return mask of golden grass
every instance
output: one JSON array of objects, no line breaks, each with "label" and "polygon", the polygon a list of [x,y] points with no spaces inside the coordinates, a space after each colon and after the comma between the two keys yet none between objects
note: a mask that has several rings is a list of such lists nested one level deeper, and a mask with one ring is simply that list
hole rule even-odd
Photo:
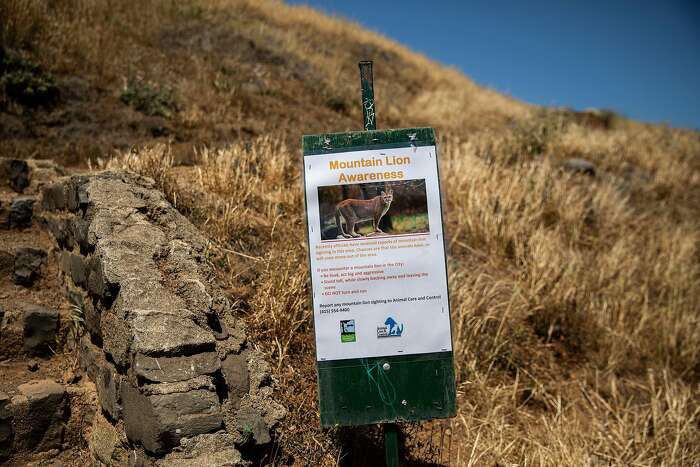
[{"label": "golden grass", "polygon": [[[486,465],[506,462],[529,465],[688,465],[700,460],[698,385],[700,353],[700,325],[697,312],[700,301],[699,235],[697,217],[674,220],[675,212],[647,205],[647,194],[636,194],[635,180],[621,180],[611,172],[592,177],[568,174],[559,167],[554,152],[581,149],[566,139],[579,130],[564,126],[537,157],[523,153],[519,162],[512,159],[513,147],[522,149],[520,129],[499,137],[489,134],[466,141],[451,137],[441,144],[456,366],[459,383],[459,415],[451,424],[450,460],[456,465]],[[313,349],[300,183],[295,169],[295,154],[268,137],[213,152],[202,151],[195,169],[173,168],[169,173],[180,182],[178,191],[202,193],[198,200],[205,229],[220,247],[220,267],[232,285],[249,280],[244,314],[257,338],[255,343],[269,355],[291,417],[279,433],[285,455],[304,462],[334,464],[343,451],[335,431],[320,431],[316,414]],[[159,154],[147,149],[116,162],[158,177],[163,147]],[[657,161],[655,178],[644,181],[646,193],[662,188],[676,176],[673,162]],[[600,157],[612,157],[617,145],[597,145]],[[685,187],[675,186],[667,196],[683,200]],[[408,442],[416,447],[422,434],[413,430]],[[255,271],[251,279],[241,278],[241,267]]]},{"label": "golden grass", "polygon": [[[646,125],[615,117],[610,128],[591,128],[570,112],[533,108],[478,86],[466,78],[359,26],[300,7],[290,7],[275,1],[200,0],[181,3],[150,1],[135,9],[125,2],[66,0],[52,18],[53,32],[36,33],[43,19],[28,11],[6,36],[28,41],[38,33],[55,53],[58,71],[85,66],[107,83],[142,70],[175,84],[184,102],[179,117],[187,129],[223,121],[276,126],[266,136],[195,147],[194,167],[175,166],[168,144],[149,144],[121,154],[106,165],[127,168],[154,177],[172,201],[209,236],[219,277],[237,301],[257,346],[267,353],[274,370],[279,394],[291,413],[278,432],[277,460],[304,465],[334,465],[353,448],[356,460],[368,447],[343,443],[343,430],[321,430],[318,425],[311,316],[298,148],[289,146],[304,130],[323,127],[310,112],[321,104],[310,96],[296,101],[282,91],[291,81],[276,81],[275,70],[262,63],[239,63],[271,92],[279,93],[279,107],[247,109],[237,81],[228,92],[221,73],[203,56],[189,50],[178,55],[180,70],[170,69],[158,41],[164,29],[212,18],[284,61],[286,69],[296,67],[304,84],[323,96],[336,96],[347,102],[357,101],[356,62],[369,56],[377,58],[376,79],[380,126],[431,125],[439,130],[458,390],[458,416],[446,424],[435,422],[407,427],[409,451],[414,460],[447,462],[453,465],[697,465],[700,461],[700,140],[697,132]],[[594,177],[566,172],[562,163],[573,156],[594,161],[599,172]],[[284,110],[287,127],[266,123]],[[359,106],[348,106],[347,115],[360,122]],[[37,5],[29,1],[13,0],[2,5]],[[371,438],[373,429],[357,429]]]}]

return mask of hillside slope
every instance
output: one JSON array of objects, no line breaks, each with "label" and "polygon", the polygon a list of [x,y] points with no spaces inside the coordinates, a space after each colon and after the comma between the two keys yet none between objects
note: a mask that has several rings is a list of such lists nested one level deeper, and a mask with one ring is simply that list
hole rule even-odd
[{"label": "hillside slope", "polygon": [[[468,79],[359,26],[275,1],[200,0],[143,2],[70,0],[55,1],[7,0],[0,4],[3,88],[0,97],[0,157],[51,157],[77,168],[121,166],[152,176],[183,213],[203,228],[213,243],[211,262],[274,367],[280,395],[291,411],[268,454],[271,460],[301,464],[365,464],[381,451],[376,429],[322,430],[318,427],[312,333],[298,164],[300,135],[360,128],[358,60],[374,59],[379,128],[426,125],[436,127],[440,139],[459,406],[455,420],[406,426],[409,459],[418,463],[556,465],[691,465],[700,462],[700,179],[700,133],[643,124],[604,112],[583,113],[529,106],[474,84]],[[572,158],[584,158],[596,167],[583,173],[572,169]]]}]

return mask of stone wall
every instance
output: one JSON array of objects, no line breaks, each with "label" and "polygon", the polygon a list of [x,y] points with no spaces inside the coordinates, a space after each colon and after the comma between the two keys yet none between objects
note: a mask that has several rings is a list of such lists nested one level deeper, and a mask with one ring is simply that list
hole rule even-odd
[{"label": "stone wall", "polygon": [[73,355],[64,351],[70,329],[71,308],[65,298],[54,255],[50,254],[52,243],[39,214],[41,187],[64,175],[63,169],[50,161],[0,159],[0,464],[17,465],[44,465],[48,459],[55,459],[57,463],[70,462],[80,457],[83,430],[91,427],[96,405],[95,389],[73,367]]},{"label": "stone wall", "polygon": [[95,384],[102,412],[95,422],[98,431],[105,434],[89,443],[99,461],[109,464],[129,456],[141,456],[139,463],[236,465],[244,463],[248,453],[271,441],[270,431],[282,418],[286,410],[272,399],[272,381],[266,362],[248,345],[243,324],[234,317],[229,300],[214,283],[214,273],[208,261],[208,243],[201,233],[168,202],[150,179],[123,172],[103,172],[99,174],[65,177],[42,188],[42,216],[56,243],[59,262],[68,295],[82,312],[86,331],[80,345],[80,364]]}]

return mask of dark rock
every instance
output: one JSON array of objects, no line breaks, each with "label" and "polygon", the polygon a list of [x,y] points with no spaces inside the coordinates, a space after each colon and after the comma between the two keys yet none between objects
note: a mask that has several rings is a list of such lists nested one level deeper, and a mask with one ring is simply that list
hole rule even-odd
[{"label": "dark rock", "polygon": [[140,354],[135,355],[133,367],[135,374],[139,377],[151,382],[174,382],[187,380],[200,375],[213,374],[220,368],[220,361],[216,352],[206,352],[189,356],[173,357],[151,357]]},{"label": "dark rock", "polygon": [[46,252],[40,249],[29,247],[23,247],[17,249],[15,253],[13,281],[17,284],[27,286],[31,286],[40,274],[41,266],[46,263],[47,256]]},{"label": "dark rock", "polygon": [[66,184],[65,189],[65,208],[72,212],[76,212],[80,206],[80,202],[78,198],[78,188],[82,183],[82,177],[74,177]]},{"label": "dark rock", "polygon": [[77,207],[84,210],[87,206],[89,202],[89,196],[87,192],[87,177],[82,176],[75,179],[76,181],[76,189]]},{"label": "dark rock", "polygon": [[565,169],[574,173],[579,173],[587,175],[594,177],[596,174],[596,166],[592,163],[584,159],[572,158],[565,161],[563,166]]},{"label": "dark rock", "polygon": [[146,396],[128,382],[124,382],[121,387],[124,423],[127,436],[132,442],[140,442],[149,453],[164,454],[179,444],[180,439],[219,430],[223,422],[218,398],[215,392],[200,389],[167,394]]},{"label": "dark rock", "polygon": [[70,257],[71,253],[67,251],[63,250],[57,253],[58,265],[62,272],[70,277]]},{"label": "dark rock", "polygon": [[69,179],[64,179],[52,184],[43,187],[42,192],[42,205],[45,209],[50,211],[59,210],[66,210],[75,212],[87,203],[87,197],[84,186],[87,180],[87,176],[76,176]]},{"label": "dark rock", "polygon": [[7,420],[0,420],[0,460],[7,459],[5,458],[9,457],[12,451],[14,434],[12,427],[11,421]]},{"label": "dark rock", "polygon": [[98,342],[102,342],[101,323],[101,314],[99,308],[94,305],[91,300],[88,299],[83,302],[82,307],[84,318],[85,327],[89,334]]},{"label": "dark rock", "polygon": [[66,207],[66,184],[62,182],[56,182],[43,187],[42,192],[42,207],[47,210],[51,211],[58,210],[64,210]]},{"label": "dark rock", "polygon": [[102,263],[98,257],[93,255],[88,258],[87,263],[88,275],[87,284],[88,291],[99,298],[105,298],[109,292],[109,288],[105,280],[102,265]]},{"label": "dark rock", "polygon": [[81,287],[85,287],[87,284],[87,275],[85,261],[82,256],[66,251],[61,251],[59,259],[59,264],[63,272],[71,277],[74,284]]},{"label": "dark rock", "polygon": [[7,181],[9,186],[15,191],[20,193],[29,185],[30,179],[30,169],[28,164],[25,160],[9,159],[3,159],[0,164],[0,173]]},{"label": "dark rock", "polygon": [[104,412],[108,414],[113,420],[119,419],[121,412],[121,392],[120,390],[123,378],[116,370],[112,364],[107,361],[103,353],[98,347],[91,343],[88,337],[84,336],[81,340],[79,355],[79,359],[81,367],[87,374],[90,380],[92,380],[96,387],[100,404]]},{"label": "dark rock", "polygon": [[77,219],[70,223],[70,230],[71,238],[75,243],[79,245],[81,253],[87,254],[90,249],[88,241],[88,236],[89,222],[82,219]]},{"label": "dark rock", "polygon": [[0,278],[3,278],[12,274],[14,270],[14,264],[15,258],[13,254],[9,252],[4,250],[0,250]]},{"label": "dark rock", "polygon": [[28,227],[31,225],[33,213],[33,207],[35,202],[35,198],[31,196],[18,196],[12,201],[8,218],[8,228],[15,229]]},{"label": "dark rock", "polygon": [[18,386],[19,395],[12,398],[13,426],[15,434],[15,450],[20,451],[46,451],[52,449],[60,449],[64,432],[64,421],[66,413],[67,400],[63,386],[51,380],[38,380]]},{"label": "dark rock", "polygon": [[10,399],[7,394],[0,392],[0,460],[7,458],[11,454],[13,442],[14,434],[12,426],[12,419],[10,408]]},{"label": "dark rock", "polygon": [[227,328],[224,322],[220,320],[218,316],[214,313],[207,314],[207,323],[209,327],[212,331],[215,339],[218,341],[223,341],[228,339],[229,333]]},{"label": "dark rock", "polygon": [[78,350],[78,361],[81,368],[87,373],[89,380],[95,381],[98,367],[99,367],[98,360],[104,359],[104,355],[100,349],[91,342],[89,336],[83,336],[80,341],[80,344]]},{"label": "dark rock", "polygon": [[101,367],[95,382],[101,407],[107,413],[115,420],[119,418],[121,414],[120,397],[120,389],[123,378],[119,375],[111,364],[108,363]]},{"label": "dark rock", "polygon": [[55,310],[36,305],[30,305],[25,308],[23,318],[23,333],[24,339],[23,350],[30,354],[45,354],[50,351],[50,347],[55,345],[56,336],[58,329],[58,312]]},{"label": "dark rock", "polygon": [[11,418],[10,405],[10,401],[9,396],[3,392],[0,392],[0,420],[6,420]]},{"label": "dark rock", "polygon": [[73,248],[73,244],[69,229],[68,220],[64,218],[46,214],[44,216],[48,229],[60,247],[70,250]]},{"label": "dark rock", "polygon": [[250,386],[250,380],[247,361],[244,355],[228,355],[221,363],[222,372],[225,379],[228,392],[228,397],[231,401],[234,407],[238,407],[243,396],[249,392]]}]

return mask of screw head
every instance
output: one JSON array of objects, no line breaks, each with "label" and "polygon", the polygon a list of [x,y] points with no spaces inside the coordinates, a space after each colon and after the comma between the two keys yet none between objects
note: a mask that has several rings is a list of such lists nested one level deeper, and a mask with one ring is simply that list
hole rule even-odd
[{"label": "screw head", "polygon": [[387,362],[385,362],[382,366],[383,370],[385,371],[389,371],[391,367],[389,363]]}]

